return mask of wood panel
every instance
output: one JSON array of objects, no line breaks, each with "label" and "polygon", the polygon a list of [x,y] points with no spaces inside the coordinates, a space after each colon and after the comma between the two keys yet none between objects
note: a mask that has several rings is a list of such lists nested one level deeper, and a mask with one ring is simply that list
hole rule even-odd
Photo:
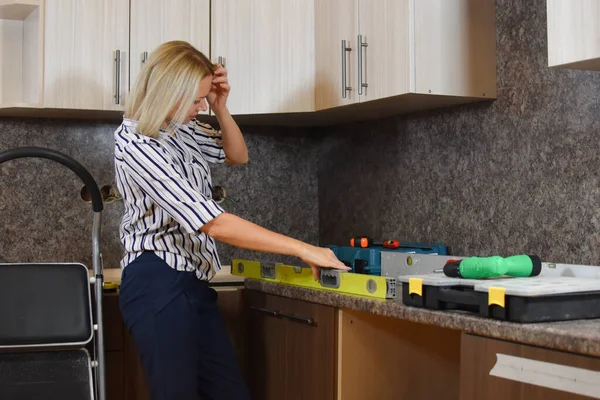
[{"label": "wood panel", "polygon": [[[289,321],[286,328],[287,342],[287,400],[334,400],[336,387],[335,381],[336,355],[336,310],[332,307],[291,299],[290,304],[290,314],[300,319]],[[303,321],[310,317],[314,322],[310,324]]]},{"label": "wood panel", "polygon": [[[498,340],[463,334],[461,354],[460,400],[478,400],[482,399],[491,400],[578,400],[591,399],[592,397],[585,396],[525,383],[490,375],[490,372],[498,360],[498,354],[512,356],[556,364],[560,366],[575,367],[595,371],[600,371],[600,359]],[[559,370],[554,368],[555,378],[546,375],[545,380],[554,380],[564,378]],[[596,389],[597,399],[600,394],[600,390]],[[521,370],[520,375],[526,373]]]},{"label": "wood panel", "polygon": [[414,53],[415,89],[416,93],[474,97],[496,98],[496,42],[495,19],[496,11],[495,0],[420,0],[414,2]]},{"label": "wood panel", "polygon": [[317,400],[331,400],[335,398],[336,332],[335,308],[254,291],[247,291],[248,321],[248,361],[249,383],[253,398],[264,400],[302,400],[306,399]]},{"label": "wood panel", "polygon": [[[357,0],[317,0],[315,6],[315,39],[316,75],[315,104],[316,110],[323,110],[339,106],[351,104],[358,101],[358,93],[356,85],[357,67],[356,45],[358,30],[358,5]],[[346,77],[346,86],[353,89],[346,92],[346,98],[342,97],[342,77],[344,73]],[[342,40],[346,40],[346,46],[352,50],[342,53]],[[346,59],[346,70],[342,69],[342,58]]]},{"label": "wood panel", "polygon": [[[129,2],[120,0],[46,0],[45,16],[44,87],[44,107],[98,110],[122,110],[127,96],[129,64],[128,60],[129,38]],[[116,67],[115,56],[117,49],[121,56],[120,69]],[[117,105],[115,95],[118,91],[120,100]]]},{"label": "wood panel", "polygon": [[600,3],[596,0],[547,0],[547,10],[548,66],[562,66],[580,69],[600,70]]},{"label": "wood panel", "polygon": [[[367,0],[359,0],[359,32],[363,37],[363,42],[367,42],[367,47],[362,49],[363,57],[363,82],[368,84],[360,98],[361,102],[408,93],[411,89],[410,80],[413,75],[411,67],[412,59],[411,55],[412,43],[411,9],[409,0],[381,0],[374,2]],[[358,40],[354,44],[358,50]]]},{"label": "wood panel", "polygon": [[105,356],[106,366],[105,364],[106,384],[106,392],[107,400],[125,400],[125,381],[124,358],[124,351],[107,351]]},{"label": "wood panel", "polygon": [[210,0],[174,0],[167,2],[163,0],[131,0],[131,22],[130,87],[133,85],[143,64],[144,52],[151,53],[156,47],[165,42],[175,40],[187,41],[210,58]]},{"label": "wood panel", "polygon": [[37,107],[41,105],[42,98],[43,58],[43,35],[44,3],[37,0],[26,2],[30,4],[16,4],[0,5],[0,108],[4,108],[18,106],[23,107]]},{"label": "wood panel", "polygon": [[249,305],[248,350],[248,365],[249,379],[248,384],[251,392],[252,398],[264,400],[275,400],[287,398],[288,373],[286,356],[288,351],[286,332],[287,321],[270,315],[269,312],[282,312],[288,309],[288,299],[255,292],[251,292],[248,297]]},{"label": "wood panel", "polygon": [[460,356],[460,332],[439,327],[412,323],[401,320],[348,310],[339,311],[338,334],[338,400],[362,400],[366,399],[391,400],[403,399],[420,400],[442,399],[447,400],[457,400],[459,396]]},{"label": "wood panel", "polygon": [[298,0],[220,0],[211,3],[211,39],[212,43],[211,56],[213,62],[218,62],[219,57],[224,57],[232,89],[228,101],[228,107],[232,114],[258,114],[314,111],[314,76],[315,72],[314,55],[314,1]]},{"label": "wood panel", "polygon": [[118,295],[115,293],[105,293],[103,296],[103,315],[105,351],[123,351],[125,347],[124,341],[125,329],[124,323],[118,305]]}]

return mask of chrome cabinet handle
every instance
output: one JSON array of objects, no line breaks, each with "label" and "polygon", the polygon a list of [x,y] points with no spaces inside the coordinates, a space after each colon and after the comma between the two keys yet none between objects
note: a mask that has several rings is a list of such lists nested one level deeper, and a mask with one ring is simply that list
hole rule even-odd
[{"label": "chrome cabinet handle", "polygon": [[[366,41],[366,36],[363,43],[363,38],[360,34],[357,36],[358,58],[358,94],[361,95],[363,94],[363,88],[367,88],[369,85],[365,82],[363,82],[363,48],[369,47]],[[366,56],[365,58],[365,64],[366,62]]]},{"label": "chrome cabinet handle", "polygon": [[342,72],[342,83],[341,87],[342,91],[342,98],[347,98],[346,92],[352,90],[352,87],[347,85],[347,73],[346,52],[351,52],[351,48],[347,47],[346,39],[341,41],[341,42]]},{"label": "chrome cabinet handle", "polygon": [[224,57],[220,56],[218,58],[218,64],[222,65],[225,69],[226,67],[226,62]]},{"label": "chrome cabinet handle", "polygon": [[142,54],[142,64],[145,64],[148,59],[148,52],[146,51],[145,50]]},{"label": "chrome cabinet handle", "polygon": [[115,95],[114,93],[115,104],[120,104],[120,77],[121,61],[121,57],[120,50],[116,50],[115,55],[114,61],[115,63]]}]

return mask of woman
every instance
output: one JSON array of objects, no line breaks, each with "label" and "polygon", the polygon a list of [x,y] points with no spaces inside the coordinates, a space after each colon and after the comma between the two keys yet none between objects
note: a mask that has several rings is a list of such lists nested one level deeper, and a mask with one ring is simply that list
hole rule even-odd
[{"label": "woman", "polygon": [[[200,52],[186,42],[174,41],[162,44],[151,54],[130,93],[123,121],[115,133],[115,166],[117,186],[124,199],[125,213],[119,230],[126,252],[121,264],[123,271],[120,293],[120,307],[125,323],[133,338],[147,378],[152,399],[250,399],[216,303],[216,292],[206,284],[221,267],[214,240],[247,249],[296,256],[311,266],[316,280],[319,267],[348,269],[329,249],[317,247],[270,231],[226,212],[211,199],[211,180],[209,163],[245,164],[249,159],[243,135],[227,109],[226,102],[230,89],[225,68],[214,65]],[[220,132],[195,120],[197,113],[207,110],[207,101],[219,121]]]}]

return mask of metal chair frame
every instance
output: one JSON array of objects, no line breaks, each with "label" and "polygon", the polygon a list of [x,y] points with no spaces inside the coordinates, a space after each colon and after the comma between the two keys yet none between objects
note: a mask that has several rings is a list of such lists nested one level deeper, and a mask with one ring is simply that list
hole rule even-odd
[{"label": "metal chair frame", "polygon": [[[69,156],[54,150],[38,147],[21,147],[0,152],[0,164],[12,160],[22,158],[42,158],[57,162],[68,168],[82,180],[91,196],[93,213],[92,242],[92,257],[93,276],[90,277],[89,282],[94,285],[95,323],[92,328],[94,349],[96,359],[91,362],[94,369],[95,385],[94,395],[97,400],[106,400],[105,361],[103,316],[102,302],[103,298],[103,267],[100,243],[103,203],[100,191],[96,182],[92,176],[84,166]],[[90,313],[92,320],[94,320],[94,315]]]}]

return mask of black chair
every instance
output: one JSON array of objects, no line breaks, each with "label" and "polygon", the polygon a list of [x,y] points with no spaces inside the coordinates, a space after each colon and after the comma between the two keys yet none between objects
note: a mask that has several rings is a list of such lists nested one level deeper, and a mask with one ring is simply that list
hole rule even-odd
[{"label": "black chair", "polygon": [[[93,177],[81,164],[68,156],[53,150],[34,147],[23,147],[0,152],[0,163],[19,158],[44,158],[58,162],[73,171],[84,183],[91,196],[94,215],[92,232],[93,276],[84,264],[74,263],[0,263],[0,399],[5,400],[60,400],[105,400],[105,366],[102,317],[103,269],[100,249],[102,200],[99,189]],[[93,355],[86,348],[92,343]],[[94,295],[90,289],[93,284]]]}]

